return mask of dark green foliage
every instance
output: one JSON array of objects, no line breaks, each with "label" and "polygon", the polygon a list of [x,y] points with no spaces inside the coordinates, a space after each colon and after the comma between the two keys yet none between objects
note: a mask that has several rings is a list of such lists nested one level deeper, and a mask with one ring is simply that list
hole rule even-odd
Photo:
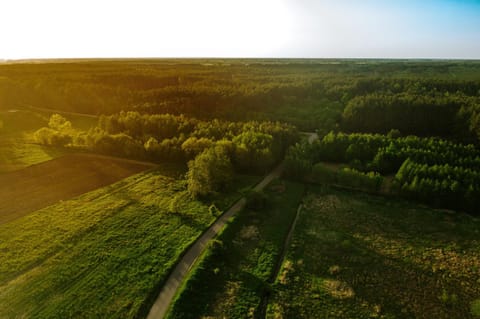
[{"label": "dark green foliage", "polygon": [[310,174],[312,167],[313,154],[312,153],[313,149],[311,145],[308,141],[303,141],[300,143],[298,143],[288,149],[285,159],[285,176],[295,180],[303,180],[306,176]]},{"label": "dark green foliage", "polygon": [[360,172],[354,169],[348,168],[344,168],[339,170],[336,174],[336,180],[339,185],[344,186],[355,189],[373,192],[377,192],[379,191],[383,181],[383,177],[375,172],[370,172],[366,173]]},{"label": "dark green foliage", "polygon": [[474,145],[466,145],[436,138],[423,138],[412,136],[393,138],[386,135],[374,134],[362,134],[358,133],[348,134],[331,132],[324,137],[320,142],[312,144],[312,150],[308,150],[310,155],[306,155],[303,157],[310,157],[314,162],[323,161],[329,161],[343,163],[351,162],[356,160],[359,161],[366,170],[370,169],[378,171],[384,174],[388,174],[395,173],[406,158],[411,158],[422,163],[426,163],[432,165],[438,165],[447,164],[480,169],[480,152]]},{"label": "dark green foliage", "polygon": [[246,199],[246,208],[251,209],[256,211],[260,211],[266,208],[268,204],[269,200],[268,196],[264,191],[260,191],[252,190],[247,194]]},{"label": "dark green foliage", "polygon": [[421,164],[407,158],[401,167],[395,177],[395,182],[400,191],[400,193],[410,198],[417,199],[435,206],[457,209],[461,209],[475,214],[479,213],[478,209],[480,206],[480,174],[478,170],[456,166],[452,166],[448,164],[442,165],[435,165]]},{"label": "dark green foliage", "polygon": [[96,128],[85,132],[72,130],[69,122],[63,122],[58,119],[52,122],[53,127],[40,129],[36,134],[37,142],[48,145],[57,144],[64,145],[68,144],[106,154],[162,162],[168,161],[177,162],[186,162],[204,151],[217,145],[225,149],[227,155],[237,171],[263,173],[275,163],[282,159],[287,148],[297,140],[299,136],[296,128],[288,124],[267,121],[231,122],[219,120],[204,121],[181,115],[160,114],[150,115],[131,111],[100,117]]},{"label": "dark green foliage", "polygon": [[379,174],[375,172],[364,173],[352,168],[345,167],[338,170],[331,169],[322,163],[318,163],[313,166],[312,173],[310,177],[310,180],[315,183],[326,184],[333,184],[344,187],[371,192],[377,192],[379,191],[383,181],[383,177]]},{"label": "dark green foliage", "polygon": [[410,93],[394,94],[395,95],[374,93],[364,96],[359,96],[349,101],[344,111],[343,116],[342,126],[345,130],[357,132],[386,133],[393,129],[398,129],[406,134],[411,134],[431,136],[449,136],[453,135],[453,131],[455,116],[467,97],[457,95],[453,96],[441,94],[426,95],[424,94],[414,95]]},{"label": "dark green foliage", "polygon": [[229,158],[224,149],[220,147],[212,147],[207,149],[193,160],[188,163],[189,170],[187,174],[188,186],[188,190],[193,197],[201,197],[213,194],[220,190],[225,189],[228,187],[233,178],[233,167]]},{"label": "dark green foliage", "polygon": [[235,153],[234,157],[237,168],[238,167],[242,170],[252,169],[253,168],[259,171],[266,171],[275,161],[272,148],[273,144],[273,138],[271,135],[260,132],[250,131],[246,131],[233,138],[232,142],[235,144]]},{"label": "dark green foliage", "polygon": [[[414,136],[398,137],[398,132],[392,132],[388,135],[354,133],[350,134],[330,132],[320,141],[307,145],[296,144],[288,151],[287,160],[290,176],[302,179],[309,175],[314,182],[327,183],[336,183],[344,186],[371,191],[379,191],[382,183],[382,177],[370,171],[379,172],[383,174],[396,174],[393,186],[393,190],[406,197],[419,200],[435,206],[463,210],[476,214],[480,205],[480,173],[480,150],[473,145],[466,145],[437,138],[422,138]],[[311,170],[312,164],[317,162],[326,161],[342,163],[349,163],[350,168],[345,168],[334,174],[321,164],[314,164]]]},{"label": "dark green foliage", "polygon": [[[392,129],[398,129],[405,134],[452,134],[466,142],[477,141],[480,130],[478,104],[480,85],[480,64],[476,61],[455,61],[415,62],[411,61],[285,60],[178,60],[159,60],[71,61],[75,63],[5,64],[1,66],[0,97],[4,105],[17,108],[25,105],[91,114],[114,114],[122,110],[153,114],[172,114],[207,119],[221,118],[235,121],[257,119],[277,120],[293,124],[304,130],[318,129],[322,135],[339,127],[344,129],[386,133]],[[134,134],[143,128],[128,125],[128,135]],[[111,123],[111,130],[124,123]],[[172,129],[167,123],[165,131]]]},{"label": "dark green foliage", "polygon": [[312,181],[323,184],[335,184],[337,181],[336,172],[331,169],[327,167],[322,163],[318,163],[313,166],[311,176]]}]

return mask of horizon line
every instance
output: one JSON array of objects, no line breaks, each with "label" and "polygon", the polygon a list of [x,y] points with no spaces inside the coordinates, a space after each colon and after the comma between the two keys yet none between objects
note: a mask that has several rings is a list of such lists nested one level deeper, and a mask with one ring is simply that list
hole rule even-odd
[{"label": "horizon line", "polygon": [[6,63],[38,62],[69,61],[77,61],[106,60],[378,60],[401,61],[480,61],[480,57],[233,57],[211,56],[199,57],[201,56],[185,56],[177,57],[173,56],[167,57],[155,57],[150,57],[66,57],[18,58],[10,59],[0,58],[0,63]]}]

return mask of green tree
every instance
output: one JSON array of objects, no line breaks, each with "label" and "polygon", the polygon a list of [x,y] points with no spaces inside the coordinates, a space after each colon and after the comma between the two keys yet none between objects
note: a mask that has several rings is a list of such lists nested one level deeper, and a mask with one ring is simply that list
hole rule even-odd
[{"label": "green tree", "polygon": [[203,138],[190,137],[189,138],[185,140],[181,146],[182,149],[189,158],[192,158],[201,153],[206,149],[212,146],[213,145],[213,141],[211,139],[202,137]]},{"label": "green tree", "polygon": [[189,170],[187,174],[188,186],[188,190],[192,196],[197,197],[207,196],[208,195],[213,194],[225,187],[230,183],[233,177],[233,170],[231,162],[227,155],[226,150],[222,147],[212,147],[207,149],[196,157],[196,158],[188,163]]},{"label": "green tree", "polygon": [[240,134],[233,139],[233,143],[235,144],[235,162],[239,168],[246,170],[247,169],[261,171],[271,166],[275,160],[272,151],[272,147],[273,139],[271,135],[250,130]]},{"label": "green tree", "polygon": [[66,120],[66,118],[65,118],[59,114],[52,114],[49,120],[48,126],[52,129],[61,132],[67,132],[71,130],[72,129],[72,125],[70,121]]}]

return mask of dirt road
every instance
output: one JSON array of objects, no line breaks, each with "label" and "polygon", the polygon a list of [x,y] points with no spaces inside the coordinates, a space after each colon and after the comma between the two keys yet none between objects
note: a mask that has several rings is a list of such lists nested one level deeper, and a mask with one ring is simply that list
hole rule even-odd
[{"label": "dirt road", "polygon": [[36,107],[31,105],[25,105],[23,106],[29,109],[46,112],[50,112],[65,115],[70,115],[87,117],[94,118],[100,118],[98,117],[100,116],[91,114],[74,112],[68,111],[59,110],[55,109],[47,108]]},{"label": "dirt road", "polygon": [[[213,224],[208,229],[187,251],[186,253],[180,261],[175,267],[163,287],[148,315],[147,319],[159,319],[164,318],[171,303],[176,293],[185,279],[187,274],[201,254],[203,253],[207,246],[209,241],[215,237],[225,225],[229,219],[242,209],[246,203],[246,199],[243,198],[238,201],[228,210]],[[284,168],[284,164],[283,163],[279,165],[258,184],[253,189],[259,191],[266,187],[271,181],[280,176]]]}]

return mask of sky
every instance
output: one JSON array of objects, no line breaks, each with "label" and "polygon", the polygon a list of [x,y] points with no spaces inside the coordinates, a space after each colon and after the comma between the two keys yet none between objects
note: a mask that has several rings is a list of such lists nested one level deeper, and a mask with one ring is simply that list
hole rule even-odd
[{"label": "sky", "polygon": [[453,58],[480,59],[480,0],[250,0],[28,0],[2,0],[0,4],[0,59],[127,57],[256,57],[299,58]]}]

